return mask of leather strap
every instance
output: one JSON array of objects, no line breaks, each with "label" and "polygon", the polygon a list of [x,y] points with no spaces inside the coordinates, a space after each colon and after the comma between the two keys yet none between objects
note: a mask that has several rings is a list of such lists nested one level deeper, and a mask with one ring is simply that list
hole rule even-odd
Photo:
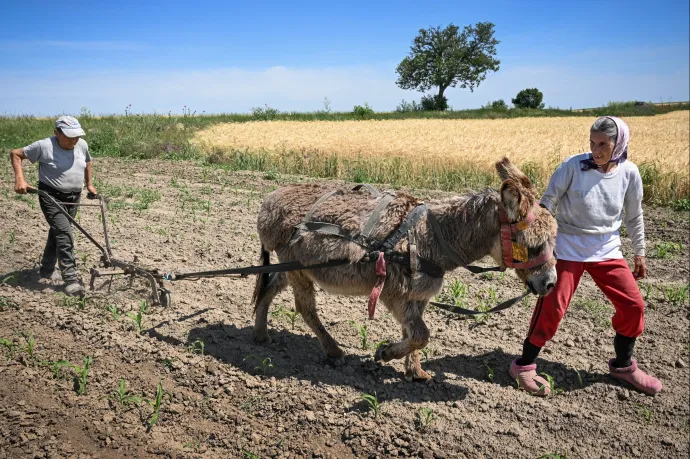
[{"label": "leather strap", "polygon": [[382,216],[383,212],[386,208],[395,198],[395,196],[390,194],[384,194],[381,198],[372,212],[365,224],[362,234],[367,237],[371,237]]}]

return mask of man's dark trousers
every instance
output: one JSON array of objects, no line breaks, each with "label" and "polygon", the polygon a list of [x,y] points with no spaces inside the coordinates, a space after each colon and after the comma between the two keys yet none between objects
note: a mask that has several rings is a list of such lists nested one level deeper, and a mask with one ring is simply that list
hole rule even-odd
[{"label": "man's dark trousers", "polygon": [[[41,263],[40,274],[46,277],[51,275],[57,262],[63,281],[69,283],[78,280],[74,251],[74,238],[71,224],[67,217],[58,210],[58,205],[43,196],[39,196],[40,205],[47,222],[50,228]],[[39,189],[47,193],[58,202],[78,204],[80,200],[81,192],[65,193],[55,189],[39,181]],[[73,205],[69,206],[60,206],[69,213],[72,218],[76,217],[78,206]]]}]

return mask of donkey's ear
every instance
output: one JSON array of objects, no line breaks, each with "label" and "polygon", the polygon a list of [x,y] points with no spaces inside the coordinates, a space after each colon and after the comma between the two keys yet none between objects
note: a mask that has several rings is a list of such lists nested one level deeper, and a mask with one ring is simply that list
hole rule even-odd
[{"label": "donkey's ear", "polygon": [[530,200],[528,196],[524,194],[522,186],[516,181],[512,179],[509,179],[504,181],[501,187],[500,192],[501,199],[507,216],[510,221],[515,222],[524,219],[527,215],[530,208]]},{"label": "donkey's ear", "polygon": [[503,181],[510,179],[518,181],[524,188],[529,189],[534,187],[528,177],[521,171],[505,156],[503,159],[495,164],[496,169],[499,176]]}]

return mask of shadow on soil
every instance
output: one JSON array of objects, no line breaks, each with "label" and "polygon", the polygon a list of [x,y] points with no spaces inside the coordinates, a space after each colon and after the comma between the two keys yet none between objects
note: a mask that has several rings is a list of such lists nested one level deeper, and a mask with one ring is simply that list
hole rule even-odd
[{"label": "shadow on soil", "polygon": [[[453,355],[429,360],[427,367],[436,373],[436,378],[443,378],[446,373],[482,381],[492,382],[504,387],[516,387],[516,382],[510,376],[508,371],[511,361],[518,356],[506,353],[499,349],[479,355]],[[539,373],[546,373],[554,378],[555,387],[567,392],[583,389],[599,381],[602,376],[600,373],[592,373],[582,369],[575,369],[559,362],[555,362],[539,358],[537,362]]]},{"label": "shadow on soil", "polygon": [[[424,369],[431,371],[434,377],[431,384],[405,381],[403,374],[389,364],[373,361],[373,349],[370,356],[347,354],[342,367],[332,367],[325,363],[319,341],[315,337],[297,333],[284,329],[273,329],[271,333],[272,343],[268,345],[260,345],[252,342],[252,327],[239,328],[231,324],[210,324],[191,329],[185,346],[201,339],[205,344],[205,353],[214,357],[221,362],[235,366],[250,374],[273,377],[278,379],[293,378],[319,384],[342,386],[346,385],[370,394],[376,393],[381,400],[399,399],[412,402],[433,402],[458,401],[466,398],[469,390],[462,385],[462,377],[489,382],[489,367],[493,370],[492,382],[504,387],[516,387],[507,370],[511,362],[516,356],[497,350],[478,355],[457,355],[428,360],[422,363]],[[557,387],[567,392],[584,388],[600,380],[601,374],[572,369],[561,363],[539,359],[539,370],[553,376]],[[155,338],[167,341],[165,337],[155,332]]]},{"label": "shadow on soil", "polygon": [[8,273],[0,274],[0,284],[6,284],[15,287],[21,287],[27,290],[37,292],[43,292],[47,289],[57,292],[62,292],[62,282],[53,283],[52,281],[41,280],[37,269],[23,268],[25,269],[16,270]]},{"label": "shadow on soil", "polygon": [[402,374],[390,365],[382,364],[373,361],[373,349],[370,357],[352,354],[346,354],[344,366],[333,367],[325,363],[319,341],[314,337],[296,333],[284,329],[272,330],[271,337],[273,343],[266,345],[255,344],[252,340],[252,327],[239,328],[231,324],[215,324],[191,329],[186,344],[192,343],[199,339],[205,343],[205,354],[213,356],[221,362],[235,366],[250,374],[264,376],[262,366],[267,367],[265,358],[270,358],[271,368],[266,370],[266,376],[278,379],[294,378],[317,385],[351,386],[365,393],[376,394],[380,400],[400,399],[413,402],[450,401],[462,400],[466,398],[468,390],[454,382],[446,381],[435,381],[431,384],[405,381]]}]

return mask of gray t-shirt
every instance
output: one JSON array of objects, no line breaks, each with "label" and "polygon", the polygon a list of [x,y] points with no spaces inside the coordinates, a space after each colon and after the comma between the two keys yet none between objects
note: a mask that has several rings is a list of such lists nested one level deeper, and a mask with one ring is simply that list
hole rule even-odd
[{"label": "gray t-shirt", "polygon": [[39,162],[39,181],[57,190],[64,192],[78,192],[83,189],[86,164],[91,161],[91,158],[86,140],[80,139],[72,150],[66,150],[60,147],[56,137],[52,136],[35,142],[24,148],[24,153],[31,163]]}]

